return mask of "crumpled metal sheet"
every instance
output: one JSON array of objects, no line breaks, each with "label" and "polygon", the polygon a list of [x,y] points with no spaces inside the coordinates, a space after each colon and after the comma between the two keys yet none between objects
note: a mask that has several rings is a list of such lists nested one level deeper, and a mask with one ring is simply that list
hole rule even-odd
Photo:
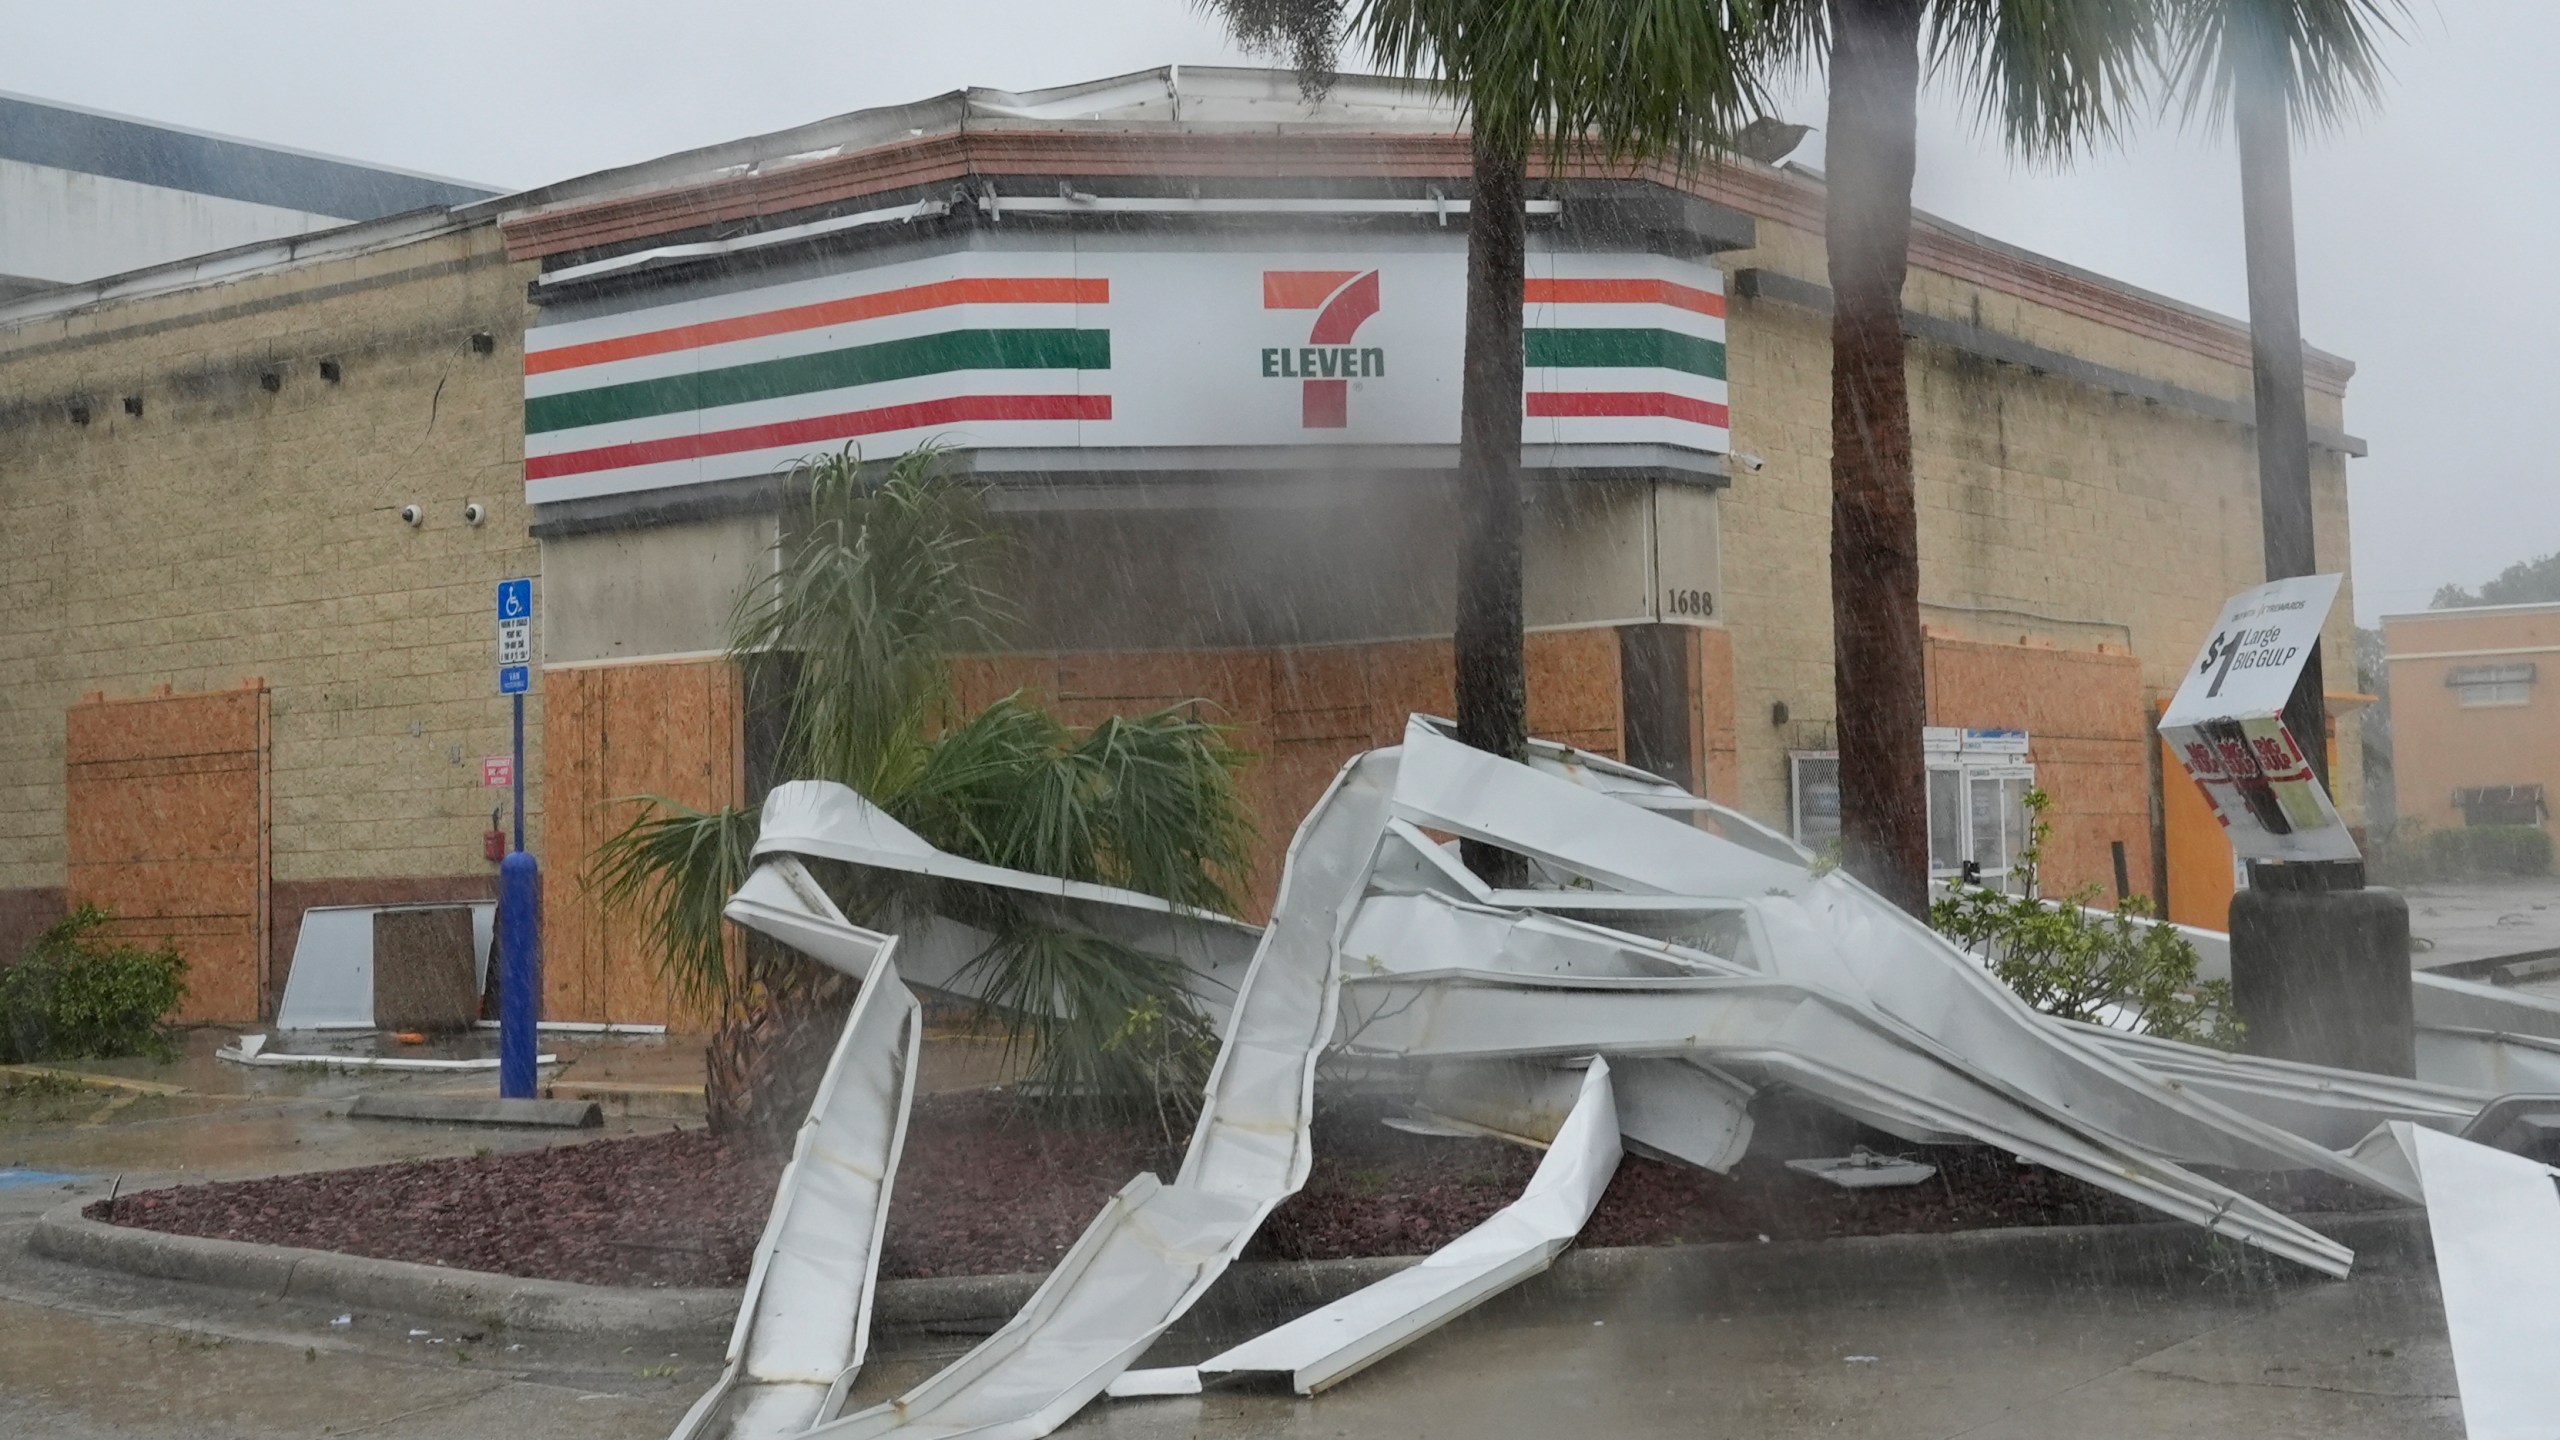
[{"label": "crumpled metal sheet", "polygon": [[1337,1005],[1337,948],[1383,835],[1398,757],[1384,750],[1354,758],[1317,804],[1289,850],[1274,916],[1241,983],[1184,1166],[1170,1186],[1142,1174],[1120,1192],[1015,1318],[953,1365],[895,1400],[816,1428],[812,1433],[845,1440],[902,1433],[1035,1440],[1065,1421],[1120,1374],[1225,1271],[1269,1211],[1303,1184],[1310,1163],[1309,1130],[1316,1063],[1332,1032]]},{"label": "crumpled metal sheet", "polygon": [[2458,1130],[2497,1096],[2485,1091],[2227,1052],[2136,1033],[2056,1021],[2081,1033],[2090,1042],[2136,1063],[2156,1075],[2321,1146],[2350,1151],[2378,1127],[2399,1119],[2444,1130]]},{"label": "crumpled metal sheet", "polygon": [[[785,854],[819,857],[918,876],[1010,891],[1046,922],[1180,960],[1194,977],[1194,995],[1214,1014],[1224,1014],[1261,939],[1260,927],[1118,887],[1061,879],[977,862],[939,850],[852,789],[828,781],[793,781],[773,787],[762,810],[756,858]],[[967,948],[973,931],[944,917],[904,909],[890,918],[904,940],[902,966],[915,982],[970,993],[965,970],[983,947]],[[939,923],[936,937],[919,937],[917,928]]]},{"label": "crumpled metal sheet", "polygon": [[[1622,1056],[1612,1065],[1612,1095],[1621,1141],[1638,1152],[1717,1173],[1728,1172],[1746,1153],[1754,1127],[1748,1108],[1754,1089],[1731,1076],[1686,1058]],[[1553,1144],[1579,1101],[1584,1075],[1575,1062],[1453,1059],[1434,1062],[1425,1072],[1410,1121],[1390,1122],[1418,1133],[1479,1135],[1542,1147]]]},{"label": "crumpled metal sheet", "polygon": [[2470,1440],[2542,1440],[2554,1433],[2554,1414],[2560,1411],[2560,1369],[2552,1361],[2560,1351],[2560,1170],[2406,1122],[2393,1122],[2389,1132],[2421,1179],[2466,1430]]},{"label": "crumpled metal sheet", "polygon": [[1197,1367],[1201,1374],[1270,1373],[1285,1375],[1298,1394],[1312,1394],[1331,1386],[1544,1269],[1583,1228],[1617,1167],[1622,1152],[1608,1062],[1594,1058],[1579,1078],[1575,1101],[1520,1198],[1419,1263],[1206,1360]]},{"label": "crumpled metal sheet", "polygon": [[1492,969],[1346,979],[1346,1046],[1356,1053],[1479,1057],[1593,1053],[1689,1056],[1746,1076],[1789,1084],[1832,1106],[1897,1134],[1976,1139],[2328,1273],[2346,1274],[2352,1252],[2238,1193],[1994,1085],[1837,998],[1764,978],[1713,978],[1637,981],[1516,976]]},{"label": "crumpled metal sheet", "polygon": [[1521,850],[1606,889],[1736,900],[1748,908],[1766,974],[1842,1002],[1893,1027],[1905,1043],[1937,1054],[1953,1068],[2120,1148],[2150,1157],[2250,1169],[2313,1168],[2389,1191],[2390,1181],[2346,1156],[2177,1087],[2051,1023],[1943,938],[1840,871],[1819,875],[1654,813],[1638,811],[1568,780],[1464,747],[1418,721],[1408,730],[1397,798],[1399,818]]},{"label": "crumpled metal sheet", "polygon": [[2423,973],[2413,977],[2417,1072],[2423,1080],[2498,1093],[2560,1092],[2560,1003],[2546,997]]},{"label": "crumpled metal sheet", "polygon": [[794,859],[764,863],[725,909],[729,917],[864,981],[797,1138],[747,1279],[722,1376],[676,1427],[671,1440],[772,1440],[801,1434],[835,1412],[864,1359],[890,1194],[911,1111],[923,1026],[921,1005],[898,976],[895,939],[852,926]]},{"label": "crumpled metal sheet", "polygon": [[[1542,741],[1522,766],[1458,745],[1438,722],[1416,718],[1402,746],[1349,763],[1293,840],[1273,921],[1241,962],[1238,927],[1124,891],[1011,872],[939,853],[843,786],[785,785],[767,806],[759,870],[732,905],[737,918],[857,974],[876,951],[826,901],[793,852],[1015,892],[1051,918],[1184,960],[1236,996],[1197,1130],[1173,1183],[1138,1176],[1095,1221],[1019,1316],[961,1360],[892,1403],[820,1424],[813,1434],[1043,1436],[1111,1383],[1213,1284],[1270,1210],[1305,1180],[1314,1067],[1341,1016],[1345,1049],[1425,1063],[1418,1124],[1552,1146],[1511,1227],[1463,1240],[1396,1291],[1370,1292],[1250,1343],[1236,1368],[1282,1368],[1312,1389],[1403,1343],[1546,1260],[1580,1228],[1623,1144],[1722,1170],[1748,1147],[1751,1088],[1777,1082],[1920,1144],[1977,1139],[2333,1275],[2352,1263],[2346,1248],[2183,1167],[2314,1168],[2414,1198],[2420,1174],[2386,1130],[2343,1144],[2377,1120],[2459,1123],[2475,1092],[2250,1060],[2061,1023],[2032,1011],[1964,952],[1767,828],[1630,767]],[[929,888],[896,913],[900,967],[957,983],[987,937],[932,911]],[[1434,831],[1500,844],[1531,857],[1539,888],[1496,891],[1466,870]],[[2488,1007],[2492,1022],[2525,1025],[2560,1058],[2560,1016]],[[851,1343],[824,1327],[795,1375],[814,1376]],[[1166,1393],[1191,1383],[1175,1370],[1130,1377],[1129,1393]],[[2438,1006],[2483,1010],[2482,998],[2448,991]],[[1588,1122],[1596,1074],[1609,1122]]]}]

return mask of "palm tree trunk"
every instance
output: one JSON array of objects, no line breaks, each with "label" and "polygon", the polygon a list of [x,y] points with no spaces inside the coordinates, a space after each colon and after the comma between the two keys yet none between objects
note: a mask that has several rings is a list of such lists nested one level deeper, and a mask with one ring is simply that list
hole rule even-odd
[{"label": "palm tree trunk", "polygon": [[1921,0],[1829,0],[1830,34],[1826,247],[1834,301],[1832,397],[1832,594],[1835,640],[1835,699],[1844,862],[1852,872],[1908,911],[1924,913],[1927,901],[1927,804],[1921,733],[1927,715],[1918,594],[1918,549],[1902,294],[1907,269],[1915,146]]},{"label": "palm tree trunk", "polygon": [[[1521,481],[1526,145],[1478,133],[1474,139],[1462,384],[1459,493],[1460,542],[1454,647],[1457,735],[1465,744],[1516,760],[1526,756]],[[1500,887],[1525,883],[1525,863],[1513,853],[1467,841],[1463,858],[1480,876]]]},{"label": "palm tree trunk", "polygon": [[[2265,53],[2283,38],[2262,33],[2264,27],[2236,26],[2235,136],[2240,160],[2265,572],[2270,579],[2312,574],[2317,570],[2289,156],[2289,114],[2281,54]],[[2320,648],[2315,644],[2285,708],[2284,719],[2325,787],[2328,777]]]},{"label": "palm tree trunk", "polygon": [[807,1114],[861,982],[813,963],[761,935],[749,935],[744,978],[735,989],[705,1054],[706,1121],[713,1134],[776,1154],[786,1153]]},{"label": "palm tree trunk", "polygon": [[[758,933],[744,936],[743,963],[705,1053],[705,1103],[707,1127],[725,1139],[785,1154],[807,1112],[859,985]],[[746,794],[757,803],[782,779],[783,745],[797,668],[790,656],[768,655],[745,667],[744,750]]]}]

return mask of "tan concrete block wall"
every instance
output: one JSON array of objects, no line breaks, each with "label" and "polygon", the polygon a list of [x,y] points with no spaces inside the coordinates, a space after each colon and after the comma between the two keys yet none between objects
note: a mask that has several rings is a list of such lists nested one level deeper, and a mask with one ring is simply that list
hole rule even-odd
[{"label": "tan concrete block wall", "polygon": [[[2169,694],[2224,599],[2264,579],[2253,431],[1932,346],[1914,344],[1910,364],[1924,603],[2010,617],[2025,631],[2059,620],[2122,627],[2150,697]],[[1739,471],[1723,503],[1725,615],[1734,642],[1739,791],[1744,808],[1774,821],[1786,815],[1786,751],[1831,748],[1834,709],[1829,578],[1829,317],[1793,306],[1735,298],[1727,321],[1734,450],[1764,458],[1761,472]],[[1907,292],[1911,305],[2226,399],[2249,397],[2248,370],[1918,269]],[[2316,538],[2323,568],[2345,568],[2348,546],[2344,459],[2315,451]],[[1759,247],[1719,258],[1730,269],[1764,267],[1822,282],[1820,243],[1777,223],[1762,222]],[[2352,690],[2352,594],[2343,594],[2330,619],[2328,689]],[[2341,723],[2336,787],[2351,824],[2362,821],[2356,718]],[[2339,424],[2339,400],[2313,391],[2313,423]],[[1787,705],[1789,724],[1770,723],[1774,702]]]},{"label": "tan concrete block wall", "polygon": [[[521,344],[530,267],[506,263],[492,228],[176,295],[114,304],[0,333],[0,663],[12,677],[0,690],[0,890],[62,884],[64,713],[82,695],[225,689],[262,675],[273,692],[274,873],[277,880],[467,874],[482,870],[481,834],[501,793],[478,788],[480,758],[508,751],[508,705],[494,693],[493,584],[539,567],[521,499]],[[426,523],[413,530],[396,513],[406,503],[422,505]],[[489,509],[479,528],[461,518],[469,500]],[[474,353],[474,332],[494,336],[494,354]],[[323,358],[343,367],[338,383],[320,377]]]}]

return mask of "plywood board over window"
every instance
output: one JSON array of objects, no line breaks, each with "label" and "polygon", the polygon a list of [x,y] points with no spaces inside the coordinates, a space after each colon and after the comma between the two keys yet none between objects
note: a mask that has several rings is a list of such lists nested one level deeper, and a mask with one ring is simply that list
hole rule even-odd
[{"label": "plywood board over window", "polygon": [[741,692],[737,668],[723,656],[613,664],[546,667],[543,748],[544,809],[544,1011],[545,1019],[667,1025],[678,1030],[704,1030],[711,1018],[681,1010],[661,975],[660,956],[644,942],[640,920],[628,912],[608,913],[585,882],[595,848],[639,813],[632,797],[657,796],[702,810],[738,804],[744,792]]},{"label": "plywood board over window", "polygon": [[254,1021],[266,1011],[273,988],[265,969],[269,879],[270,695],[261,680],[237,689],[109,700],[95,694],[66,712],[66,836],[70,898],[112,908],[118,937],[174,945],[190,964],[181,1021]]}]

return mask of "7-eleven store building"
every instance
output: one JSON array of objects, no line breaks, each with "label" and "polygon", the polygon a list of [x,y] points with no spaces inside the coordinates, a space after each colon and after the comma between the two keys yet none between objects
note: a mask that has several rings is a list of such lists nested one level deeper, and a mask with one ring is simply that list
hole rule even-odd
[{"label": "7-eleven store building", "polygon": [[[985,483],[1018,544],[1007,586],[1022,615],[1009,648],[964,667],[969,703],[1028,688],[1076,723],[1201,697],[1259,758],[1247,780],[1263,826],[1262,897],[1297,818],[1348,753],[1396,740],[1408,712],[1449,710],[1468,145],[1415,89],[1352,79],[1311,110],[1285,75],[1180,70],[1025,96],[956,95],[598,176],[514,200],[500,222],[511,260],[531,267],[524,351],[524,501],[540,551],[543,846],[557,875],[620,822],[619,796],[736,802],[760,786],[748,707],[720,650],[736,598],[770,565],[785,472],[797,458],[851,444],[872,459],[931,443]],[[1804,175],[1739,164],[1699,172],[1561,173],[1535,186],[1525,295],[1526,616],[1532,729],[1662,771],[1821,841],[1830,820],[1827,334],[1818,185]],[[2252,439],[2221,394],[2248,394],[2245,335],[2230,323],[1925,221],[1915,245],[1913,365],[1923,512],[1940,859],[2003,864],[2030,779],[2057,794],[2057,877],[2160,893],[2171,850],[2145,715],[2221,595],[2255,581],[2255,546],[2180,547],[2179,499],[2253,495]],[[567,1018],[626,1019],[645,967],[628,923],[567,892],[551,908],[552,1009]]]}]

